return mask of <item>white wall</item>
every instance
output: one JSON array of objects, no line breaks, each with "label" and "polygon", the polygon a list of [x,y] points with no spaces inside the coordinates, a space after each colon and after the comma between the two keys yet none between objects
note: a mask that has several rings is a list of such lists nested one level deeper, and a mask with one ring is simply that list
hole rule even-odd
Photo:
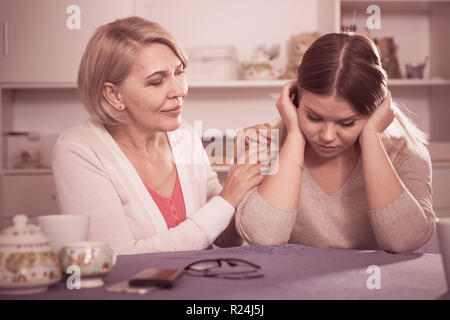
[{"label": "white wall", "polygon": [[[188,1],[166,0],[137,0],[135,10],[143,17],[161,24],[178,39],[183,47],[187,49],[197,46],[222,45],[234,45],[238,51],[239,60],[248,60],[259,45],[266,44],[280,44],[282,48],[281,56],[286,57],[285,47],[291,35],[303,32],[310,32],[318,30],[318,1],[278,0],[229,0],[225,1],[213,0],[192,0]],[[184,118],[191,123],[196,120],[202,120],[204,129],[211,128],[221,129],[243,127],[272,120],[277,117],[274,100],[268,96],[281,90],[271,88],[247,89],[243,88],[235,89],[205,89],[195,88],[190,90],[184,113]]]},{"label": "white wall", "polygon": [[248,59],[253,51],[258,45],[268,43],[285,43],[292,34],[317,30],[318,24],[317,1],[279,0],[191,0],[187,1],[171,0],[136,0],[135,11],[143,17],[161,24],[178,39],[183,47],[188,48],[194,46],[217,45],[235,45],[238,49],[241,59]]},{"label": "white wall", "polygon": [[[270,43],[274,44],[279,43],[283,48],[282,55],[286,55],[284,48],[291,35],[303,32],[317,31],[318,27],[318,1],[281,0],[229,0],[225,1],[213,0],[135,0],[133,13],[161,24],[178,39],[184,48],[212,45],[234,45],[237,49],[241,60],[249,59],[257,45]],[[41,149],[43,164],[50,165],[50,149],[58,134],[65,128],[77,125],[85,120],[87,114],[82,107],[75,89],[29,89],[15,91],[13,101],[12,129],[18,131],[39,131],[42,139],[38,142],[30,142],[23,138],[9,138],[9,164],[20,149]],[[224,132],[226,128],[236,128],[250,126],[257,123],[274,122],[278,116],[275,107],[275,100],[269,94],[279,92],[280,88],[191,88],[184,109],[183,118],[191,123],[201,120],[203,124],[203,129],[216,128]]]}]

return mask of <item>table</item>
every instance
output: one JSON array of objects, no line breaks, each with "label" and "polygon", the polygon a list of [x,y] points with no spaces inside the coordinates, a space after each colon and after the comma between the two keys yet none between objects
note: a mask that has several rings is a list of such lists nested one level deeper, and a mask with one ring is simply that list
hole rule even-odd
[{"label": "table", "polygon": [[[124,255],[119,256],[113,270],[104,279],[106,285],[126,280],[145,268],[155,267],[168,268],[182,268],[188,264],[197,260],[222,257],[244,259],[260,265],[265,277],[253,279],[237,280],[198,277],[185,275],[170,289],[157,289],[143,295],[139,294],[112,293],[106,292],[105,286],[91,289],[69,290],[63,281],[52,286],[47,292],[24,296],[0,296],[0,299],[126,299],[183,300],[255,300],[342,299],[450,299],[447,289],[441,255],[412,253],[392,254],[382,251],[314,248],[300,245],[289,244],[270,246],[245,246],[233,248],[223,248],[210,250]],[[379,288],[368,289],[368,283],[378,285],[374,278],[379,270]]]}]

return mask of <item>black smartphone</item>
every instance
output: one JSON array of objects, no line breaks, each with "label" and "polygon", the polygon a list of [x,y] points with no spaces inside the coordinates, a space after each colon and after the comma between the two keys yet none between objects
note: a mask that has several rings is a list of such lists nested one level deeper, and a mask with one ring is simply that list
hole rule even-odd
[{"label": "black smartphone", "polygon": [[134,276],[129,282],[130,287],[141,287],[156,286],[160,287],[169,288],[173,286],[177,279],[179,279],[184,273],[184,269],[175,269],[153,268],[149,268],[143,270]]}]

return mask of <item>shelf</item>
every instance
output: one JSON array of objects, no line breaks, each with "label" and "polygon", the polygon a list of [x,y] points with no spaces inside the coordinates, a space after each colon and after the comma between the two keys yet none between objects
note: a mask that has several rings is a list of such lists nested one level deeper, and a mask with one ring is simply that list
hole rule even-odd
[{"label": "shelf", "polygon": [[5,82],[1,83],[0,81],[0,89],[77,89],[77,84],[74,82],[16,82],[18,83],[12,82]]},{"label": "shelf", "polygon": [[388,86],[396,87],[403,86],[409,86],[413,87],[418,86],[450,86],[450,80],[438,78],[434,78],[436,79],[393,79],[388,81]]},{"label": "shelf", "polygon": [[213,165],[211,166],[214,172],[215,171],[217,173],[228,172],[229,170],[229,166],[227,165]]},{"label": "shelf", "polygon": [[428,146],[428,148],[433,165],[435,164],[442,163],[450,164],[450,142],[444,141],[431,141]]},{"label": "shelf", "polygon": [[[286,83],[291,80],[278,80],[240,80],[218,81],[196,81],[188,82],[189,88],[276,88],[280,88]],[[7,83],[0,83],[0,88],[9,89],[46,89],[59,88],[76,89],[78,85],[74,82],[60,82],[24,83],[16,83],[11,82]]]},{"label": "shelf", "polygon": [[52,172],[51,168],[40,168],[35,169],[3,169],[1,172],[3,176],[8,176],[27,175],[47,175],[52,174]]},{"label": "shelf", "polygon": [[[231,81],[194,81],[189,83],[189,88],[193,89],[197,88],[202,89],[215,88],[219,89],[224,88],[280,88],[285,84],[292,80],[262,80],[258,81],[254,80],[253,81],[247,80],[235,80]],[[77,89],[76,83],[68,82],[45,82],[43,83],[0,83],[0,88],[7,89]],[[450,80],[439,78],[433,79],[392,79],[388,81],[388,86],[450,86]]]},{"label": "shelf", "polygon": [[374,4],[379,6],[382,11],[388,11],[391,13],[406,13],[410,14],[419,13],[424,13],[428,12],[430,6],[430,2],[448,2],[448,0],[437,0],[432,1],[418,0],[379,0],[375,2],[368,0],[341,0],[342,10],[356,10],[358,13],[365,12],[368,6]]},{"label": "shelf", "polygon": [[233,80],[231,81],[194,81],[189,84],[189,88],[281,88],[285,84],[291,80],[288,80],[245,80]]}]

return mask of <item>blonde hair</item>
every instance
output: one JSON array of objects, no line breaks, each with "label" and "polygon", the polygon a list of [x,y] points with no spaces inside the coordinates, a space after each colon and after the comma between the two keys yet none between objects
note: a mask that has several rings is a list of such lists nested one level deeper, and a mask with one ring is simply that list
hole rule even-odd
[{"label": "blonde hair", "polygon": [[187,67],[186,55],[176,39],[158,23],[152,22],[139,17],[130,17],[120,19],[99,27],[92,36],[88,43],[80,63],[77,82],[83,104],[91,116],[105,125],[117,125],[125,123],[128,118],[126,113],[117,110],[109,104],[103,95],[104,82],[119,84],[126,78],[130,71],[138,50],[147,45],[154,43],[166,44],[177,56],[181,60],[184,67]]}]

